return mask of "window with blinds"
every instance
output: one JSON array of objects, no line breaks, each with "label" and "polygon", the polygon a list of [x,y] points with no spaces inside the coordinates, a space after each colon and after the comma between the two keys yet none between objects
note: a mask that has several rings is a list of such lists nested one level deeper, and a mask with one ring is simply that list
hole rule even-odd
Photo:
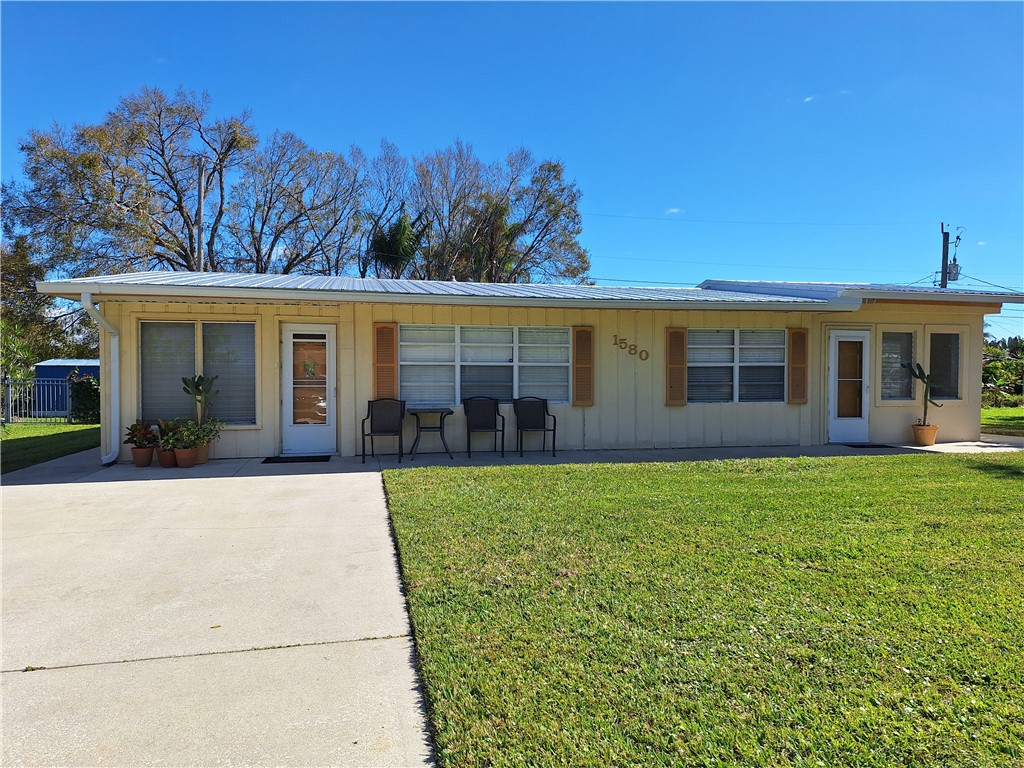
[{"label": "window with blinds", "polygon": [[145,321],[140,328],[141,396],[141,419],[152,423],[158,419],[195,418],[194,401],[183,391],[181,379],[195,375],[218,376],[215,388],[220,391],[212,401],[211,416],[230,424],[256,424],[256,389],[255,328],[254,323],[163,322]]},{"label": "window with blinds", "polygon": [[542,328],[427,326],[401,325],[399,329],[399,397],[411,405],[454,405],[469,397],[484,396],[506,401],[525,396],[541,397],[553,402],[568,402],[570,383],[570,341],[568,328]]},{"label": "window with blinds", "polygon": [[256,386],[255,325],[247,323],[204,323],[202,325],[202,376],[218,376],[215,387],[219,392],[212,401],[211,416],[229,424],[256,424]]},{"label": "window with blinds", "polygon": [[785,398],[786,359],[786,330],[700,329],[689,328],[686,335],[686,401],[693,403],[751,402],[782,402]]},{"label": "window with blinds", "polygon": [[883,332],[881,350],[881,400],[914,400],[913,379],[908,369],[901,367],[914,362],[914,334],[910,332]]},{"label": "window with blinds", "polygon": [[141,419],[148,423],[154,423],[159,419],[195,418],[194,402],[190,396],[183,391],[181,379],[196,374],[196,324],[191,322],[143,322],[140,329],[141,393]]},{"label": "window with blinds", "polygon": [[934,381],[932,386],[931,395],[933,399],[960,399],[960,335],[956,333],[931,333],[929,337],[929,357],[930,373]]}]

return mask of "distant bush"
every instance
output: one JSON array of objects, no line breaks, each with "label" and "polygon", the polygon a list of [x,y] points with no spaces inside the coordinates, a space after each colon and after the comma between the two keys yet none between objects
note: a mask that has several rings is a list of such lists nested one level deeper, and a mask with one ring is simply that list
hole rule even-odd
[{"label": "distant bush", "polygon": [[1002,341],[985,345],[983,352],[982,386],[983,390],[983,405],[991,407],[1016,407],[1024,405],[1024,359],[1022,359],[1022,348],[1018,339],[1010,339],[1009,343]]},{"label": "distant bush", "polygon": [[97,378],[89,374],[82,374],[76,369],[68,378],[70,405],[70,415],[72,423],[95,424],[100,422],[100,386]]}]

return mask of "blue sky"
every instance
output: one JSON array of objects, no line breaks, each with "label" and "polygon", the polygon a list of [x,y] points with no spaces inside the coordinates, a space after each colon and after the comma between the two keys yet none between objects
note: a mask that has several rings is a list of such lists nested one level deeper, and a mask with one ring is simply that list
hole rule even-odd
[{"label": "blue sky", "polygon": [[[597,282],[692,284],[707,278],[879,282],[929,284],[941,257],[940,222],[966,227],[958,252],[966,287],[1024,289],[1024,3],[205,3],[33,3],[2,2],[2,176],[7,181],[19,173],[18,141],[32,127],[100,121],[121,97],[145,85],[209,91],[218,116],[250,110],[259,133],[290,129],[318,149],[343,150],[355,143],[371,154],[385,137],[408,156],[433,151],[461,137],[485,160],[495,160],[522,144],[539,157],[560,159],[583,191],[584,244]],[[1013,304],[991,323],[996,336],[1024,334],[1024,308]]]}]

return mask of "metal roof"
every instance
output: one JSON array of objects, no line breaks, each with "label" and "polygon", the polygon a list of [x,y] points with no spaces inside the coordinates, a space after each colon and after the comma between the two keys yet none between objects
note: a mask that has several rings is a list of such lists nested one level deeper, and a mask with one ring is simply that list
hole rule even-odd
[{"label": "metal roof", "polygon": [[856,309],[864,298],[895,295],[929,301],[965,300],[980,304],[1023,300],[1013,294],[851,283],[800,283],[708,280],[695,288],[650,287],[621,287],[576,285],[403,280],[329,276],[172,272],[143,272],[42,282],[37,285],[40,292],[75,299],[89,293],[93,301],[163,300],[168,301],[236,301],[302,303],[370,302],[596,308],[677,309],[684,305],[688,308],[840,311]]},{"label": "metal roof", "polygon": [[713,290],[733,291],[763,295],[799,297],[831,300],[846,297],[859,299],[868,298],[883,298],[890,294],[901,294],[904,298],[931,299],[942,301],[959,301],[967,299],[987,300],[1014,303],[1024,302],[1024,293],[1019,294],[1008,291],[996,291],[887,284],[815,282],[749,281],[724,280],[706,280],[697,287]]},{"label": "metal roof", "polygon": [[509,298],[650,301],[702,301],[715,300],[738,301],[757,301],[790,300],[792,297],[754,296],[741,292],[669,287],[621,287],[528,283],[488,283],[361,278],[344,276],[328,276],[171,272],[141,272],[126,274],[74,279],[57,282],[69,285],[132,286],[159,286],[267,289],[443,296],[494,297]]},{"label": "metal roof", "polygon": [[812,305],[824,303],[821,299],[766,295],[696,288],[591,286],[581,285],[429,281],[295,275],[169,272],[140,272],[126,274],[43,282],[37,285],[40,292],[74,298],[88,292],[97,300],[144,298],[189,298],[314,301],[379,301],[423,303],[494,304],[537,306],[622,306],[669,307],[685,303],[720,307],[724,305]]},{"label": "metal roof", "polygon": [[100,366],[100,359],[49,359],[35,364],[35,366]]}]

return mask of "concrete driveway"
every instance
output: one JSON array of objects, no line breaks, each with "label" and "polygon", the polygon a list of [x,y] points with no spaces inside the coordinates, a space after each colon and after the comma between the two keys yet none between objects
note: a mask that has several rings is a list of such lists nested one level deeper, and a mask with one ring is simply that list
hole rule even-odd
[{"label": "concrete driveway", "polygon": [[262,465],[256,460],[216,461],[194,470],[135,469],[129,465],[98,469],[95,452],[87,452],[85,465],[74,457],[3,477],[2,765],[142,765],[415,766],[432,763],[404,600],[401,591],[379,472],[336,457],[327,463]]}]

